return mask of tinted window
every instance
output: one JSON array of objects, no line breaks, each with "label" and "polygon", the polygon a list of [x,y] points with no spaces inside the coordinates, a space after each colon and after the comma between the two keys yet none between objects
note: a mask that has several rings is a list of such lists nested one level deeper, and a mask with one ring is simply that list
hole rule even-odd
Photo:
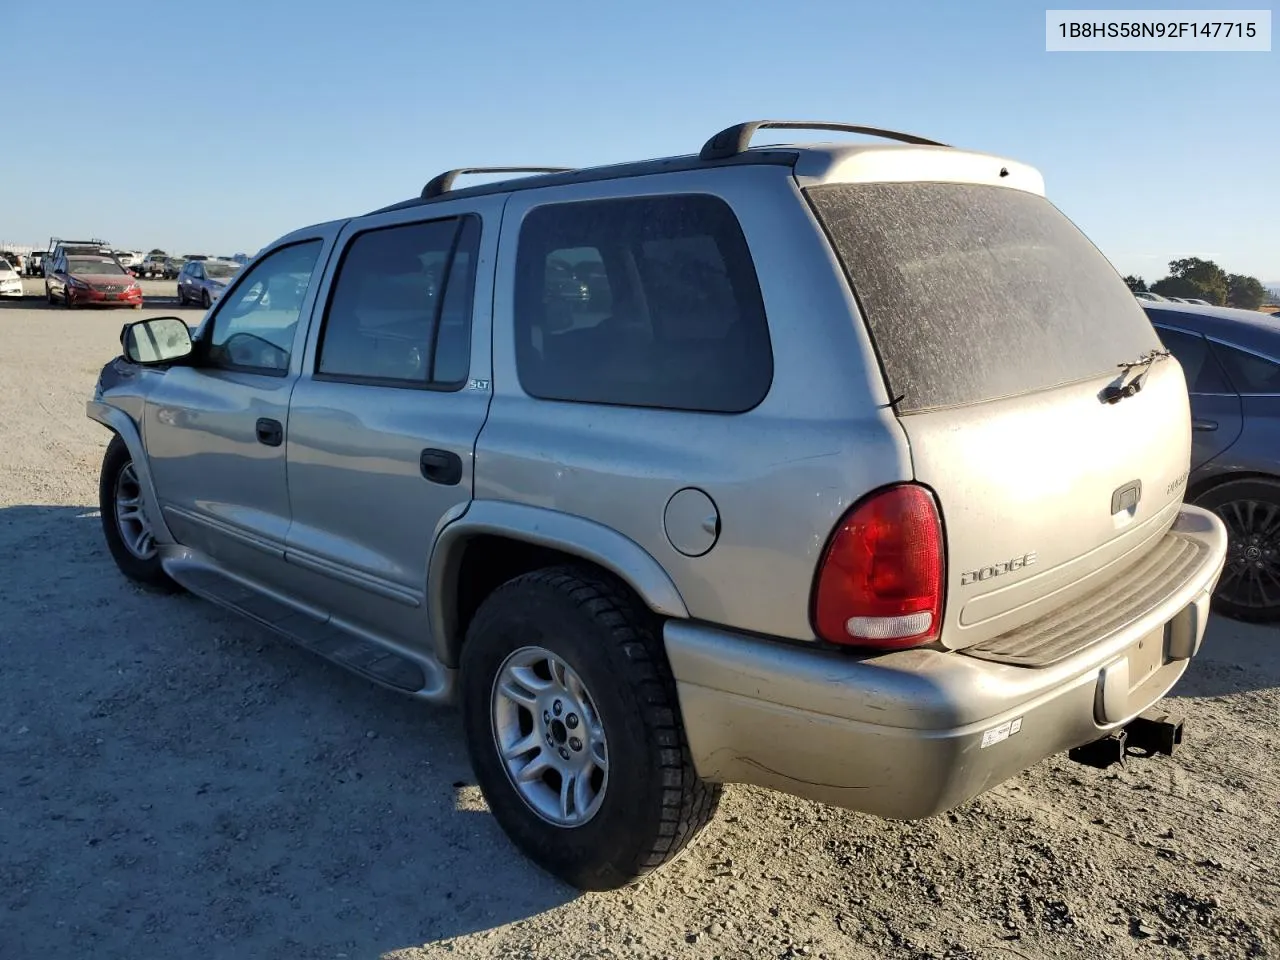
[{"label": "tinted window", "polygon": [[475,252],[479,236],[479,219],[468,217],[376,229],[359,234],[350,242],[339,268],[327,312],[316,373],[344,379],[456,385],[465,380],[469,367],[469,333]]},{"label": "tinted window", "polygon": [[556,204],[533,209],[522,225],[518,250],[515,313],[518,371],[522,387],[531,395],[547,399],[731,413],[750,410],[766,396],[773,376],[772,354],[760,290],[747,245],[733,213],[721,199],[694,195]]},{"label": "tinted window", "polygon": [[1280,394],[1280,365],[1272,361],[1247,352],[1220,344],[1214,343],[1212,347],[1214,353],[1220,360],[1232,384],[1240,394]]},{"label": "tinted window", "polygon": [[294,337],[303,303],[323,243],[318,239],[280,248],[258,262],[228,296],[222,299],[214,316],[208,344],[208,361],[214,365],[282,375],[288,368]]},{"label": "tinted window", "polygon": [[1220,367],[1209,349],[1208,343],[1202,336],[1157,326],[1157,335],[1177,360],[1183,371],[1190,393],[1222,393],[1230,391]]},{"label": "tinted window", "polygon": [[1112,374],[1117,364],[1160,346],[1139,303],[1100,252],[1046,198],[1010,188],[969,184],[912,182],[827,185],[807,191],[844,267],[868,324],[900,413],[975,403]]}]

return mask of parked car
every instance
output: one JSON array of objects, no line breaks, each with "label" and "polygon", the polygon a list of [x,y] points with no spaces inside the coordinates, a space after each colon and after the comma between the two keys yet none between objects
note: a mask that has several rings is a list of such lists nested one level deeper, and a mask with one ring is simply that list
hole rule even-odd
[{"label": "parked car", "polygon": [[52,261],[46,276],[46,298],[50,305],[60,302],[68,308],[90,305],[105,306],[125,306],[142,309],[143,297],[139,284],[112,256],[62,255]]},{"label": "parked car", "polygon": [[1155,293],[1148,291],[1135,291],[1134,296],[1141,300],[1156,302],[1166,302],[1167,298]]},{"label": "parked car", "polygon": [[141,259],[136,268],[137,275],[149,278],[163,277],[165,273],[165,263],[168,258],[167,254],[148,254]]},{"label": "parked car", "polygon": [[0,297],[22,298],[23,294],[23,286],[20,272],[4,255],[0,255]]},{"label": "parked car", "polygon": [[[1228,541],[1219,517],[1182,501],[1192,442],[1185,380],[1125,284],[1095,247],[1044,196],[1040,173],[1023,164],[882,130],[897,145],[749,147],[756,122],[719,132],[694,156],[535,176],[453,191],[450,170],[413,198],[371,213],[299,229],[270,245],[235,279],[195,331],[177,317],[147,319],[122,330],[123,355],[104,367],[86,412],[114,432],[102,466],[100,508],[107,546],[125,576],[162,588],[177,585],[254,618],[362,675],[430,702],[458,700],[475,775],[497,821],[536,862],[581,888],[615,888],[673,858],[715,813],[722,782],[747,782],[885,817],[934,816],[1061,750],[1101,763],[1124,731],[1137,748],[1172,751],[1177,725],[1139,716],[1172,688],[1198,650]],[[549,264],[560,260],[590,276],[587,303]]]},{"label": "parked car", "polygon": [[177,257],[165,257],[161,275],[165,279],[176,279],[181,272],[183,265],[187,262],[185,258]]},{"label": "parked car", "polygon": [[0,251],[0,255],[9,265],[14,271],[20,275],[24,272],[26,257],[22,254],[16,251],[7,250],[5,251]]},{"label": "parked car", "polygon": [[30,277],[43,277],[44,271],[45,254],[41,251],[34,251],[27,256],[26,265],[26,275]]},{"label": "parked car", "polygon": [[182,268],[177,279],[177,294],[180,307],[190,303],[198,304],[206,309],[219,298],[225,288],[242,266],[235,261],[209,260],[188,261]]},{"label": "parked car", "polygon": [[1191,470],[1186,499],[1217,514],[1227,527],[1229,548],[1226,566],[1214,597],[1218,611],[1242,620],[1273,621],[1280,619],[1280,327],[1260,312],[1206,305],[1148,305],[1147,312],[1165,346],[1176,356],[1187,380],[1193,433]]},{"label": "parked car", "polygon": [[60,260],[68,256],[78,256],[85,255],[97,257],[112,257],[112,250],[110,244],[101,239],[95,238],[84,240],[70,240],[57,237],[51,237],[45,253],[45,261]]}]

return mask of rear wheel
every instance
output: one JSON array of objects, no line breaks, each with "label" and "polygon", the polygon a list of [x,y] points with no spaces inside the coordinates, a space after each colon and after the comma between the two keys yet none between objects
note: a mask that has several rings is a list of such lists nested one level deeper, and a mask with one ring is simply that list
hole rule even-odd
[{"label": "rear wheel", "polygon": [[1280,619],[1280,481],[1264,478],[1251,478],[1226,482],[1210,489],[1195,501],[1197,505],[1213,511],[1223,520],[1228,532],[1228,551],[1226,564],[1214,595],[1214,608],[1225,615],[1246,621],[1272,621]]},{"label": "rear wheel", "polygon": [[100,514],[107,545],[119,569],[130,579],[149,587],[171,591],[177,587],[163,570],[149,517],[146,513],[141,482],[127,445],[117,434],[109,443],[103,462],[100,478]]},{"label": "rear wheel", "polygon": [[690,757],[673,682],[652,615],[621,587],[590,572],[564,567],[531,572],[506,583],[484,601],[469,627],[462,655],[462,704],[467,743],[478,781],[496,819],[520,849],[546,870],[582,889],[612,889],[626,884],[675,858],[714,816],[722,788],[698,779]]}]

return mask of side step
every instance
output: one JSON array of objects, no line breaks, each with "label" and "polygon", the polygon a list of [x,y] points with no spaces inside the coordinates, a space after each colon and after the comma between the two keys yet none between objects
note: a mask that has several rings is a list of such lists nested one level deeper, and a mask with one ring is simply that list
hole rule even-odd
[{"label": "side step", "polygon": [[1123,727],[1105,737],[1071,749],[1068,753],[1069,759],[1102,770],[1116,763],[1123,764],[1130,751],[1136,751],[1136,755],[1147,757],[1159,754],[1171,757],[1183,739],[1184,719],[1158,709],[1151,709],[1136,717]]},{"label": "side step", "polygon": [[398,691],[436,699],[435,691],[427,688],[438,686],[419,663],[382,645],[337,627],[323,614],[299,608],[250,586],[216,568],[193,562],[189,556],[165,564],[166,573],[194,594],[256,621],[309,650],[368,679]]}]

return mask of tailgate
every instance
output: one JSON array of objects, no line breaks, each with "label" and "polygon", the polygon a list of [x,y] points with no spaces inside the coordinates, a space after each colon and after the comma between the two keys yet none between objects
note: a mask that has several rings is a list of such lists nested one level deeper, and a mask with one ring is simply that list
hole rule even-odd
[{"label": "tailgate", "polygon": [[[1162,357],[1130,371],[1119,367],[1163,349],[1143,311],[1107,260],[1052,204],[1038,194],[1007,186],[934,182],[832,183],[805,191],[842,261],[872,336],[899,421],[909,440],[915,478],[936,492],[946,539],[946,599],[942,643],[952,647],[968,646],[1009,631],[1096,588],[1099,578],[1083,579],[1104,568],[1116,575],[1150,551],[1175,519],[1190,462],[1190,413],[1185,383],[1175,359]],[[1104,389],[1142,377],[1142,389],[1114,403],[1103,400]]]}]

